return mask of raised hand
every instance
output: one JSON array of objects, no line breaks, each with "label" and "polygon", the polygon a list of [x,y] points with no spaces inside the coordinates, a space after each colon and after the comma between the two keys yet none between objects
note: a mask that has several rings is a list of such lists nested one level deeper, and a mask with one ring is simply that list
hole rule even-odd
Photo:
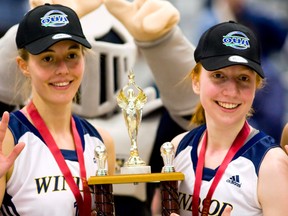
[{"label": "raised hand", "polygon": [[67,6],[71,8],[76,12],[79,17],[80,18],[93,11],[99,7],[102,4],[103,0],[29,0],[30,6],[32,8],[36,7],[37,6],[42,5],[46,3],[55,4],[59,4]]},{"label": "raised hand", "polygon": [[17,157],[23,149],[25,145],[24,143],[20,143],[15,146],[12,151],[8,156],[4,155],[4,154],[2,151],[3,140],[4,140],[8,125],[9,119],[9,114],[8,112],[4,112],[2,116],[2,119],[0,123],[0,179],[3,175],[7,174],[6,173],[12,165]]},{"label": "raised hand", "polygon": [[119,20],[127,29],[134,38],[139,41],[152,41],[157,39],[161,37],[171,30],[180,20],[180,16],[179,12],[169,1],[161,0],[136,0],[132,2],[125,0],[104,0],[104,3],[109,12]]}]

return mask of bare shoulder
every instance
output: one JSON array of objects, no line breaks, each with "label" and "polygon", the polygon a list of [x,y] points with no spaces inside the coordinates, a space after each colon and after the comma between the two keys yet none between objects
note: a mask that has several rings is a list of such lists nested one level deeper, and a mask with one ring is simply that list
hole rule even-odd
[{"label": "bare shoulder", "polygon": [[101,127],[96,127],[96,128],[103,140],[104,145],[105,144],[107,151],[108,152],[111,154],[115,154],[115,150],[114,141],[112,137],[109,132],[105,129]]},{"label": "bare shoulder", "polygon": [[283,215],[287,214],[288,208],[286,202],[288,199],[288,186],[287,182],[288,176],[288,158],[284,151],[280,148],[274,148],[269,150],[264,158],[259,171],[259,177],[258,194],[259,200],[263,209],[264,215]]},{"label": "bare shoulder", "polygon": [[180,142],[183,138],[188,132],[189,131],[182,133],[173,138],[172,141],[171,141],[174,146],[175,152]]},{"label": "bare shoulder", "polygon": [[288,158],[283,149],[276,147],[278,148],[274,148],[268,151],[263,160],[260,171],[261,171],[261,168],[264,171],[274,172],[277,170],[284,170],[284,168],[287,172],[288,174]]},{"label": "bare shoulder", "polygon": [[113,175],[115,170],[115,163],[116,159],[115,152],[115,148],[114,141],[112,137],[108,131],[103,128],[99,127],[96,127],[97,130],[101,136],[106,147],[108,156],[108,173],[109,175]]},{"label": "bare shoulder", "polygon": [[281,146],[284,150],[284,146],[287,145],[288,145],[288,124],[287,122],[283,129],[281,139]]},{"label": "bare shoulder", "polygon": [[103,128],[101,127],[97,127],[97,126],[95,127],[101,136],[103,140],[104,143],[107,144],[113,143],[113,139],[109,132]]}]

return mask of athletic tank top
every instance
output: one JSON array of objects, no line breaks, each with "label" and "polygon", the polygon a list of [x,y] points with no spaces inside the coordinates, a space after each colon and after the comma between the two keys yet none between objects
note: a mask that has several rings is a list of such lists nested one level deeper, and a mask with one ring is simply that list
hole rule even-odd
[{"label": "athletic tank top", "polygon": [[[78,215],[78,210],[76,200],[53,156],[38,131],[19,110],[10,114],[9,128],[12,132],[16,144],[22,142],[26,143],[25,147],[14,163],[14,168],[11,177],[7,183],[5,194],[0,213],[0,215],[40,216],[60,216],[69,215],[71,216]],[[83,145],[85,166],[87,178],[96,174],[97,166],[94,156],[94,150],[96,146],[103,145],[102,139],[96,129],[89,123],[85,120],[81,118],[74,116],[73,117]],[[80,171],[76,151],[68,150],[61,150],[67,164],[73,176],[81,191],[82,191],[82,184],[80,180]],[[94,205],[94,197],[92,194],[92,205]]]},{"label": "athletic tank top", "polygon": [[[226,206],[231,205],[233,209],[231,215],[234,216],[258,216],[263,215],[261,207],[258,200],[257,189],[259,169],[262,161],[269,149],[280,145],[275,144],[274,139],[267,135],[252,128],[248,140],[236,154],[229,164],[218,185],[215,190],[209,211],[209,215],[221,216]],[[192,199],[195,180],[196,167],[198,159],[197,152],[197,148],[201,137],[207,126],[203,125],[191,131],[181,140],[177,149],[174,162],[176,171],[184,173],[185,177],[185,181],[179,182],[179,192],[180,214],[182,216],[192,216]],[[206,196],[211,185],[217,170],[210,169],[204,167],[200,195],[200,213],[202,209],[203,200]]]}]

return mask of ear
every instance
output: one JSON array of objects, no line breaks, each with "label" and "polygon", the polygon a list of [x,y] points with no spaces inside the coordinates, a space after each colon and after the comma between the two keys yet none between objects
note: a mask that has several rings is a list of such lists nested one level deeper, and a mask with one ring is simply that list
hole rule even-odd
[{"label": "ear", "polygon": [[200,93],[200,84],[199,79],[193,79],[192,82],[192,87],[195,94],[199,95]]},{"label": "ear", "polygon": [[16,59],[16,61],[20,70],[21,70],[24,76],[29,77],[30,77],[30,73],[28,67],[27,61],[26,61],[22,58],[19,56],[17,56]]}]

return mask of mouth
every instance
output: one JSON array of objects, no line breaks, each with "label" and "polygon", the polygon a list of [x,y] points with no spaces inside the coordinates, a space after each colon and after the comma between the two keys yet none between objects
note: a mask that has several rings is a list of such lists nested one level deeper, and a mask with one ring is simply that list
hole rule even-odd
[{"label": "mouth", "polygon": [[236,108],[240,106],[240,104],[231,103],[223,102],[218,102],[220,101],[216,102],[220,107],[227,109],[231,109],[231,110]]},{"label": "mouth", "polygon": [[63,82],[51,83],[50,85],[57,87],[65,87],[69,85],[72,81],[68,82]]}]

